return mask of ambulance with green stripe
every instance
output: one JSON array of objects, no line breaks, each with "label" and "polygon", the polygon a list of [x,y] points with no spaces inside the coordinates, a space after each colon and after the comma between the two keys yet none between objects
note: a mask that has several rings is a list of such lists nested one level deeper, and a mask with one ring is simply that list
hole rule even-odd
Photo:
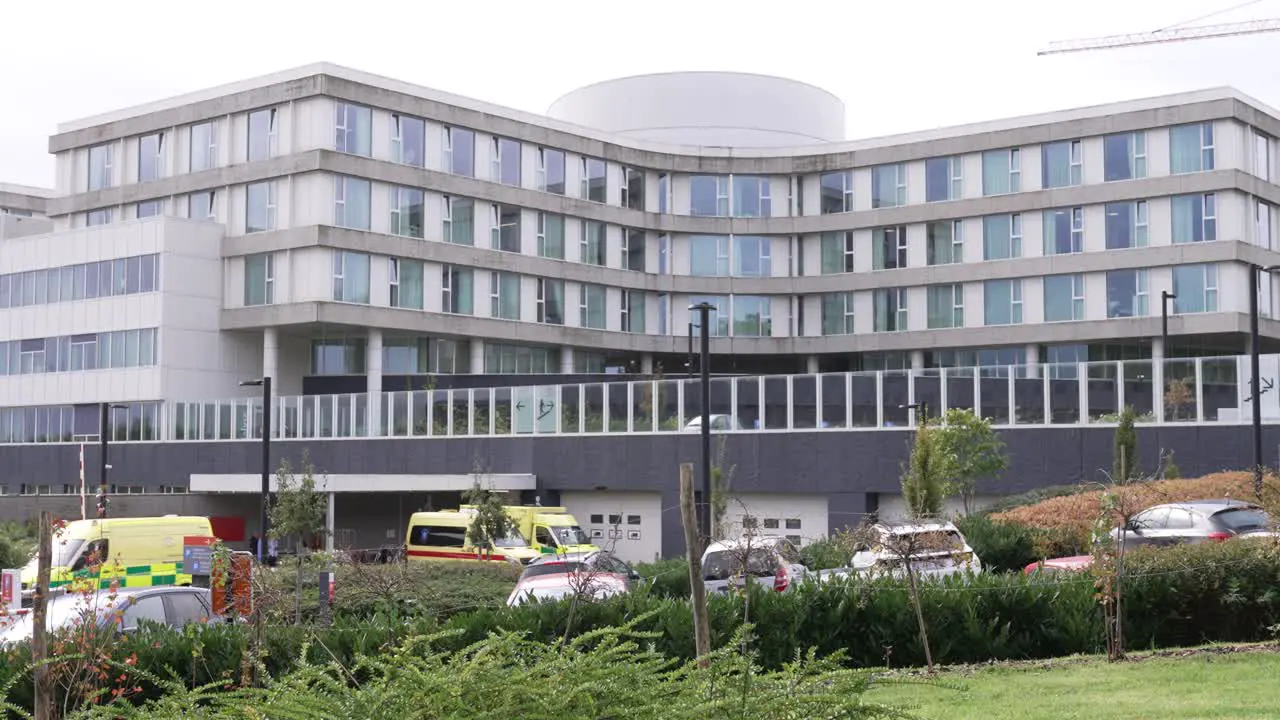
[{"label": "ambulance with green stripe", "polygon": [[[83,591],[115,587],[141,587],[192,584],[192,576],[183,572],[184,537],[213,537],[211,521],[206,517],[168,515],[160,517],[110,518],[71,521],[54,531],[50,583],[52,590]],[[24,599],[29,598],[37,576],[37,558],[33,557],[22,570],[21,580]]]}]

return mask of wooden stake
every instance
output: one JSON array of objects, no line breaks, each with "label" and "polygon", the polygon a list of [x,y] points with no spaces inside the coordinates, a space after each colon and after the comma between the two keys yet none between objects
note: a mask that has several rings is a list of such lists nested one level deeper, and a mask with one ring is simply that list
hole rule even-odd
[{"label": "wooden stake", "polygon": [[33,597],[32,618],[33,622],[32,651],[35,698],[34,708],[36,720],[54,720],[54,706],[46,663],[48,659],[47,611],[52,555],[52,519],[49,511],[41,511],[38,529],[38,548],[37,553],[38,571]]},{"label": "wooden stake", "polygon": [[680,466],[680,505],[685,537],[692,597],[692,605],[695,639],[695,646],[699,667],[703,669],[709,668],[710,658],[709,623],[706,593],[701,563],[702,545],[699,531],[693,479],[693,464],[683,462]]}]

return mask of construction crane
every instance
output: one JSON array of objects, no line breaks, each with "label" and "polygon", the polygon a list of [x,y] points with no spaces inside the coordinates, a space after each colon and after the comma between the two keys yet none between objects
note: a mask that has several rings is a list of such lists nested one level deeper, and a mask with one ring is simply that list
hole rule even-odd
[{"label": "construction crane", "polygon": [[1192,23],[1255,4],[1261,0],[1251,0],[1225,10],[1219,11],[1173,26],[1146,33],[1121,34],[1095,38],[1052,42],[1046,49],[1038,51],[1037,56],[1112,49],[1145,45],[1257,34],[1280,31],[1280,18],[1210,25],[1187,26]]}]

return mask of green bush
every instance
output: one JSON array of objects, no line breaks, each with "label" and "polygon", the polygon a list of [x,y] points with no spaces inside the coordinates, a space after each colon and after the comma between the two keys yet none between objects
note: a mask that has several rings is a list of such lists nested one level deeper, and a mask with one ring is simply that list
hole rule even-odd
[{"label": "green bush", "polygon": [[984,508],[982,514],[994,514],[1008,511],[1014,508],[1033,505],[1051,498],[1069,496],[1097,490],[1097,488],[1084,485],[1058,485],[1039,488],[1019,494],[1007,496]]},{"label": "green bush", "polygon": [[852,561],[852,545],[841,536],[837,535],[812,542],[801,549],[801,561],[807,569],[813,571],[845,567]]},{"label": "green bush", "polygon": [[27,563],[35,548],[36,531],[32,523],[22,523],[9,521],[0,523],[0,569],[9,569],[22,567]]},{"label": "green bush", "polygon": [[996,522],[986,515],[974,514],[958,518],[955,523],[977,555],[986,570],[1001,572],[1021,572],[1026,565],[1042,558],[1037,555],[1036,531],[1021,525]]},{"label": "green bush", "polygon": [[689,578],[689,566],[687,561],[683,559],[669,559],[648,563],[640,563],[633,566],[645,581],[650,594],[660,597],[687,599],[691,596],[691,588]]}]

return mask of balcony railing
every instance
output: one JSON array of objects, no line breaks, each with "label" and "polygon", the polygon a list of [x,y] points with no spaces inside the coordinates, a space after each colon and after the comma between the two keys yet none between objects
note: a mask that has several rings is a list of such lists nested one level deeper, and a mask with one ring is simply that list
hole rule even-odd
[{"label": "balcony railing", "polygon": [[[971,409],[1001,427],[1060,426],[1112,423],[1126,404],[1136,409],[1141,423],[1247,422],[1248,357],[1231,357],[1128,361],[720,378],[710,380],[710,412],[715,431],[814,431],[912,428],[920,411],[934,418],[950,409]],[[702,411],[699,379],[668,378],[625,382],[395,392],[278,397],[273,403],[273,437],[281,439],[559,435],[618,433],[675,433],[694,429]],[[218,401],[170,403],[166,413],[165,438],[182,441],[243,440],[261,437],[261,398],[244,398]],[[1267,367],[1276,368],[1276,356],[1267,356]]]}]

